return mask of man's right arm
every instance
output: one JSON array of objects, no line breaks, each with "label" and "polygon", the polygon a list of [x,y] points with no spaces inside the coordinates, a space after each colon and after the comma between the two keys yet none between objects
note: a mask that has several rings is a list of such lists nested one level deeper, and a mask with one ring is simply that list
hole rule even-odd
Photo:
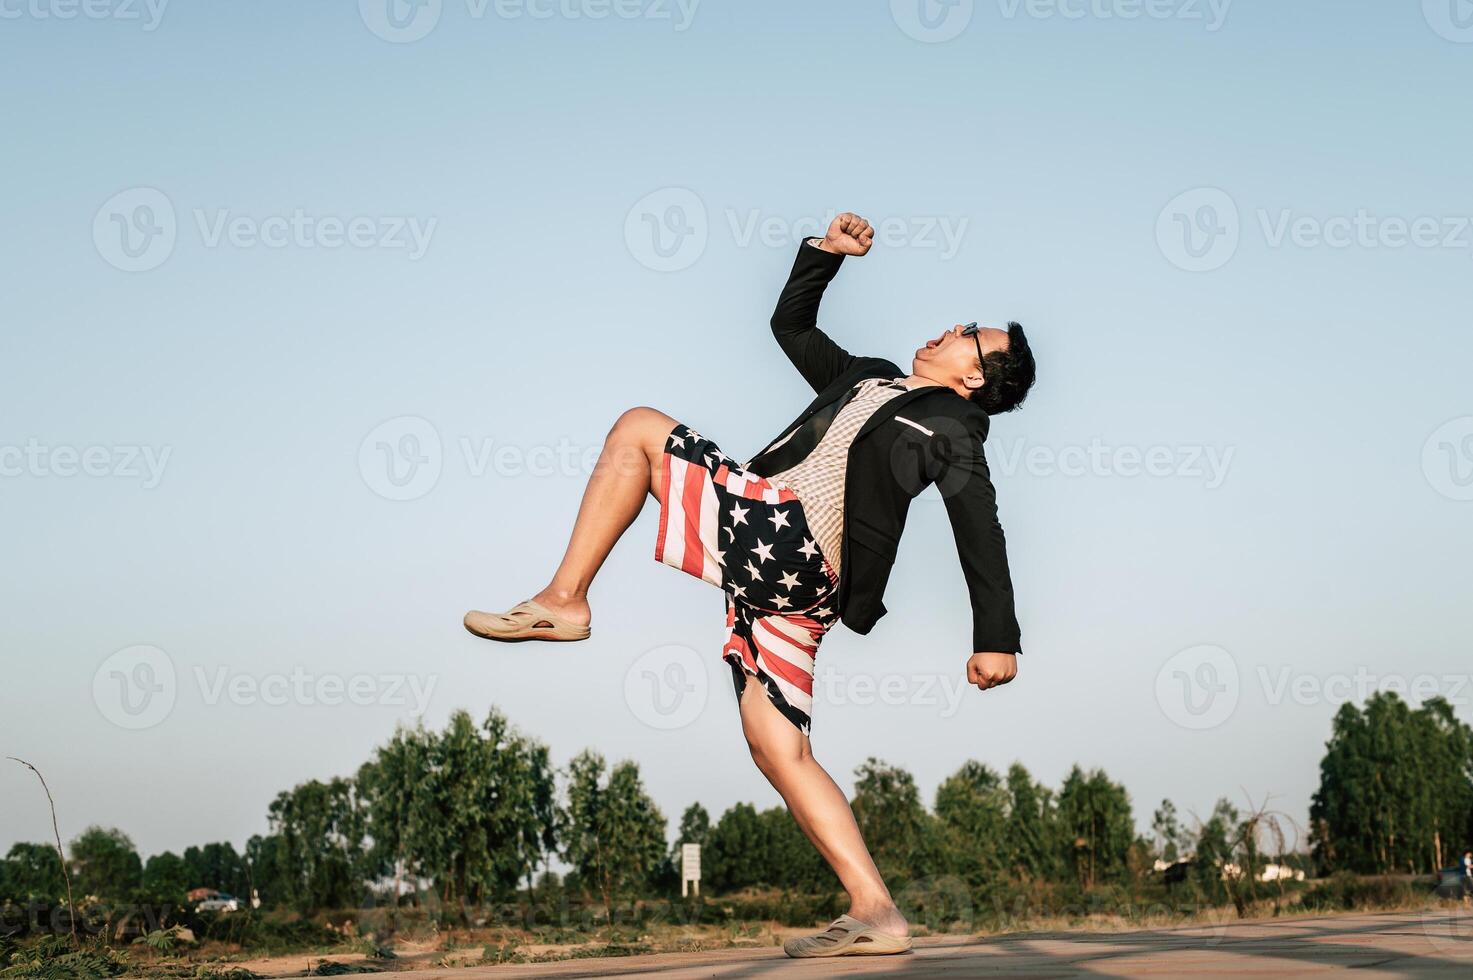
[{"label": "man's right arm", "polygon": [[824,291],[837,272],[846,255],[864,256],[872,243],[873,230],[865,220],[848,213],[835,217],[824,239],[809,239],[800,246],[789,279],[780,296],[771,323],[774,336],[787,356],[814,390],[819,392],[851,366],[856,359],[817,327],[817,313]]}]

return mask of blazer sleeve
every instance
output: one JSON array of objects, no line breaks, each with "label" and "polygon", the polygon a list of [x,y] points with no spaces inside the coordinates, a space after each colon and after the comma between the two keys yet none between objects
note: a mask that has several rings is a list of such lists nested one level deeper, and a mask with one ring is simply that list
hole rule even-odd
[{"label": "blazer sleeve", "polygon": [[800,246],[788,280],[779,298],[771,323],[773,334],[782,350],[815,392],[823,390],[858,359],[842,348],[817,326],[817,312],[825,289],[842,264],[843,256],[823,250],[805,241]]},{"label": "blazer sleeve", "polygon": [[973,430],[953,435],[939,434],[937,449],[939,465],[936,482],[944,500],[969,593],[973,620],[972,652],[1021,652],[1020,629],[1017,621],[1004,532],[998,519],[996,496],[983,448],[988,423],[983,415],[980,432]]}]

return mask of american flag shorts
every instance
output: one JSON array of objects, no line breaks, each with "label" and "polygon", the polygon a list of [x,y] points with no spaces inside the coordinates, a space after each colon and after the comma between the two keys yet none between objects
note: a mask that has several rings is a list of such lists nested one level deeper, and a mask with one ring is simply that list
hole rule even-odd
[{"label": "american flag shorts", "polygon": [[656,560],[721,588],[726,594],[727,631],[722,656],[730,664],[739,696],[749,674],[759,679],[772,703],[805,734],[810,730],[815,657],[822,639],[837,620],[837,576],[814,539],[796,494],[748,472],[713,442],[680,423],[669,433],[660,478],[662,503],[655,552]]}]

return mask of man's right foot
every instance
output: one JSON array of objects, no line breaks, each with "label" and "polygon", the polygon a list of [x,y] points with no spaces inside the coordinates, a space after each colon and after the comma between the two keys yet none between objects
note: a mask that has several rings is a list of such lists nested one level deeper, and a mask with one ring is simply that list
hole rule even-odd
[{"label": "man's right foot", "polygon": [[490,613],[472,610],[463,617],[466,629],[477,636],[502,642],[519,642],[529,640],[540,640],[564,642],[580,641],[588,638],[591,632],[585,622],[581,623],[535,600],[528,600],[503,613]]},{"label": "man's right foot", "polygon": [[575,626],[588,627],[591,622],[591,610],[586,594],[569,594],[549,589],[545,589],[531,597],[530,601],[555,614]]}]

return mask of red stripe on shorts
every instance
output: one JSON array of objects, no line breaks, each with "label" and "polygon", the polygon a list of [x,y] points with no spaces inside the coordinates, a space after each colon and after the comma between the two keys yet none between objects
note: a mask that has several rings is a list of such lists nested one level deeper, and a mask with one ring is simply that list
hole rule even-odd
[{"label": "red stripe on shorts", "polygon": [[[758,639],[754,629],[753,636],[762,655],[762,665],[771,673],[775,674],[807,695],[812,695],[812,675],[785,660],[781,656],[770,650]],[[756,625],[791,643],[790,639],[772,631],[759,620]]]},{"label": "red stripe on shorts", "polygon": [[[662,506],[660,510],[660,517],[655,550],[655,560],[663,563],[667,537],[668,507]],[[660,481],[662,501],[669,501],[671,479],[671,457],[667,454],[662,462]]]},{"label": "red stripe on shorts", "polygon": [[684,530],[685,548],[681,566],[682,570],[698,578],[703,577],[705,559],[700,524],[703,494],[708,484],[709,474],[704,468],[693,464],[687,464],[682,500],[682,509],[684,513]]}]

